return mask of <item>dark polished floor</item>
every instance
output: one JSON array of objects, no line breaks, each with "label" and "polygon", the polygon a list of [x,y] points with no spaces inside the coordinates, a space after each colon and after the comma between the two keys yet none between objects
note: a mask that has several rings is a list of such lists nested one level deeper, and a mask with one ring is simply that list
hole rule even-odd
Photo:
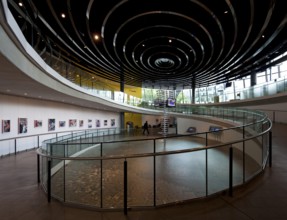
[{"label": "dark polished floor", "polygon": [[272,168],[267,167],[264,173],[245,186],[234,191],[233,198],[226,195],[222,195],[207,199],[194,201],[187,204],[144,210],[135,210],[129,211],[127,217],[121,212],[99,212],[92,210],[82,209],[66,206],[54,200],[48,203],[45,194],[37,182],[36,155],[35,151],[20,153],[15,156],[8,156],[0,159],[0,220],[16,220],[37,219],[41,220],[52,219],[83,219],[87,220],[92,219],[101,219],[105,220],[114,219],[176,219],[235,219],[246,220],[244,219],[276,220],[287,219],[287,149],[285,144],[287,139],[286,133],[287,125],[275,124],[273,128],[273,164]]}]

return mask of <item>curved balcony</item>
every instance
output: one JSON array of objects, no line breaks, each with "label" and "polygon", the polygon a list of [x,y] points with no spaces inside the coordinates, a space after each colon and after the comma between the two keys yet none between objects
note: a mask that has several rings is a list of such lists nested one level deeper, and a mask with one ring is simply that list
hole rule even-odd
[{"label": "curved balcony", "polygon": [[39,159],[39,180],[48,195],[48,200],[54,198],[64,203],[104,210],[105,209],[125,210],[133,208],[155,207],[189,201],[193,199],[204,198],[226,191],[232,196],[233,188],[243,185],[265,170],[268,158],[271,163],[271,123],[263,113],[238,109],[217,109],[217,111],[206,108],[198,110],[196,117],[201,120],[212,120],[214,124],[222,120],[230,126],[224,129],[181,135],[171,134],[164,137],[157,132],[151,132],[150,136],[144,136],[140,133],[123,131],[118,128],[108,132],[103,130],[85,132],[45,141],[38,151]]}]

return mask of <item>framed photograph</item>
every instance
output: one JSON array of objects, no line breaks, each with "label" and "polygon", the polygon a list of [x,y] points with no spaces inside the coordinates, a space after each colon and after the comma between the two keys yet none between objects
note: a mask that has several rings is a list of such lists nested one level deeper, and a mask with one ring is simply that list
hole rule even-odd
[{"label": "framed photograph", "polygon": [[10,132],[10,120],[2,120],[2,133],[5,133]]},{"label": "framed photograph", "polygon": [[92,120],[90,119],[88,119],[88,128],[92,128]]},{"label": "framed photograph", "polygon": [[55,119],[48,119],[48,131],[54,131],[55,129]]},{"label": "framed photograph", "polygon": [[84,126],[84,121],[83,120],[79,120],[79,126],[82,127]]},{"label": "framed photograph", "polygon": [[108,121],[106,120],[104,120],[104,126],[107,126]]},{"label": "framed photograph", "polygon": [[111,126],[114,127],[115,125],[115,119],[111,119]]},{"label": "framed photograph", "polygon": [[27,118],[19,118],[18,121],[18,132],[19,134],[23,133],[27,133],[28,129],[27,125],[28,126]]},{"label": "framed photograph", "polygon": [[59,121],[59,127],[65,127],[66,123],[66,121]]},{"label": "framed photograph", "polygon": [[77,119],[70,119],[69,122],[69,127],[76,127],[77,125]]},{"label": "framed photograph", "polygon": [[42,120],[34,120],[34,128],[42,127]]},{"label": "framed photograph", "polygon": [[96,119],[96,127],[100,127],[101,125],[100,120],[98,119]]}]

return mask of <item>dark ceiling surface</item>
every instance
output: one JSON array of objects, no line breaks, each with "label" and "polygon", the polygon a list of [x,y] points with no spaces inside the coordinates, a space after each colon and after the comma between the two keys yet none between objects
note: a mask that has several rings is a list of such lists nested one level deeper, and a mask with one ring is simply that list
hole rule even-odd
[{"label": "dark ceiling surface", "polygon": [[[52,52],[66,61],[85,69],[92,75],[98,76],[121,83],[148,88],[169,87],[174,88],[199,87],[226,82],[244,77],[263,70],[269,65],[275,65],[271,61],[287,50],[287,30],[286,26],[287,14],[286,0],[123,0],[107,0],[103,1],[91,0],[22,0],[23,6],[19,6],[19,0],[9,0],[9,7],[23,32],[28,40],[33,41],[33,46]],[[46,43],[41,46],[40,39]],[[33,23],[32,29],[27,25]],[[60,15],[65,13],[65,19]],[[95,39],[95,35],[99,36],[99,39]]]}]

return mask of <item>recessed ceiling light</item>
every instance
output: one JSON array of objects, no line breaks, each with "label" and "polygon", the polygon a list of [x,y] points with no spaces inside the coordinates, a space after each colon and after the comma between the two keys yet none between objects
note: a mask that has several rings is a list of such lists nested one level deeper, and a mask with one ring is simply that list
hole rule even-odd
[{"label": "recessed ceiling light", "polygon": [[169,43],[172,43],[172,40],[170,38]]},{"label": "recessed ceiling light", "polygon": [[21,7],[24,5],[22,4],[24,3],[20,2],[17,4]]},{"label": "recessed ceiling light", "polygon": [[63,12],[61,15],[62,18],[65,18],[66,16]]},{"label": "recessed ceiling light", "polygon": [[95,34],[94,37],[95,40],[99,40],[100,39],[99,35]]},{"label": "recessed ceiling light", "polygon": [[142,44],[142,47],[145,47],[145,44]]}]

